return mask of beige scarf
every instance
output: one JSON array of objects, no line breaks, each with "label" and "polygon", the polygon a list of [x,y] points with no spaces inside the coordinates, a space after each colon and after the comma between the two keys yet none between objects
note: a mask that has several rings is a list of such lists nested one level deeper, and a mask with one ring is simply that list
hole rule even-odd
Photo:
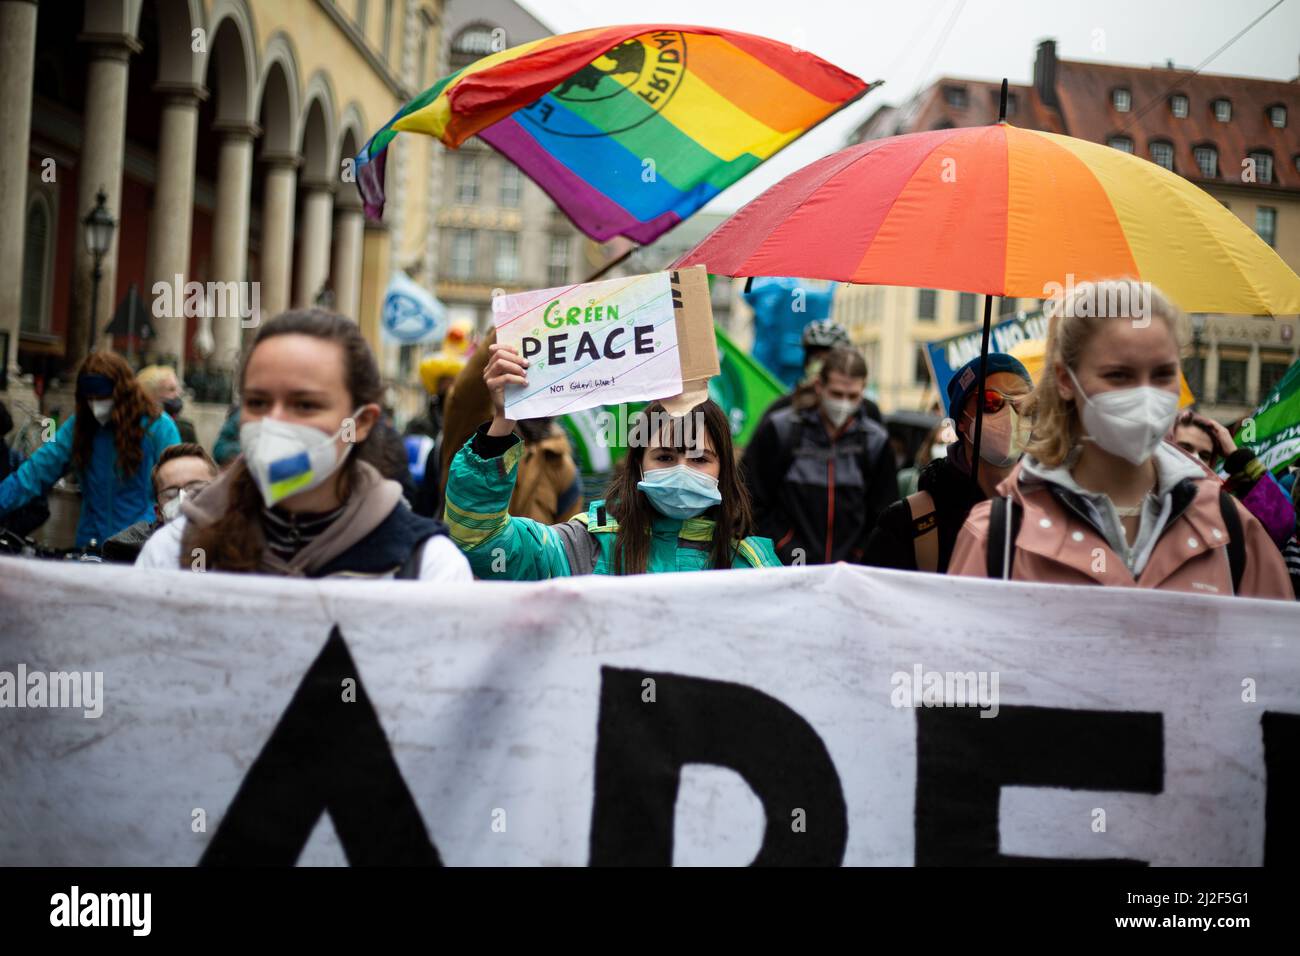
[{"label": "beige scarf", "polygon": [[[385,478],[369,463],[359,460],[354,464],[350,493],[339,516],[319,535],[288,561],[281,559],[264,546],[264,540],[259,541],[261,553],[259,572],[296,577],[307,577],[366,537],[388,517],[401,501],[402,493],[400,483]],[[244,466],[240,458],[194,498],[183,501],[181,509],[187,520],[181,548],[182,562],[191,553],[192,539],[196,529],[209,527],[226,512],[234,473]],[[261,539],[260,521],[255,528],[255,534]]]}]

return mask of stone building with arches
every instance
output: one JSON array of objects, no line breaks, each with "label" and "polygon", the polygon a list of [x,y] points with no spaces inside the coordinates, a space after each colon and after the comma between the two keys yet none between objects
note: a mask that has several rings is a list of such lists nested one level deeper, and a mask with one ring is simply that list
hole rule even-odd
[{"label": "stone building with arches", "polygon": [[[425,243],[436,231],[435,146],[427,137],[401,136],[389,151],[385,220],[365,221],[349,161],[373,131],[438,76],[442,0],[0,0],[0,152],[8,174],[0,179],[0,393],[30,408],[36,391],[63,382],[92,346],[141,349],[176,366],[204,400],[228,402],[230,375],[257,320],[295,306],[324,303],[358,320],[391,383],[400,389],[399,353],[379,335],[381,299],[392,271],[402,267],[428,286]],[[101,261],[97,296],[83,221],[101,193],[117,228]],[[155,334],[146,344],[107,334],[111,318],[134,285]]]}]

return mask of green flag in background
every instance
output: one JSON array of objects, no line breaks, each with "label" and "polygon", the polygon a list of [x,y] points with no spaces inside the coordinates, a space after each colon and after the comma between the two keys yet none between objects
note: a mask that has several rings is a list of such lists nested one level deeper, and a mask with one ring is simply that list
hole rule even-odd
[{"label": "green flag in background", "polygon": [[1249,446],[1264,466],[1275,473],[1300,457],[1300,361],[1296,361],[1290,368],[1269,396],[1244,422],[1243,426],[1234,437],[1236,444]]},{"label": "green flag in background", "polygon": [[721,330],[714,329],[719,350],[720,374],[709,381],[709,395],[728,414],[733,440],[739,446],[747,446],[762,414],[771,403],[786,392],[784,385],[761,364],[734,344]]}]

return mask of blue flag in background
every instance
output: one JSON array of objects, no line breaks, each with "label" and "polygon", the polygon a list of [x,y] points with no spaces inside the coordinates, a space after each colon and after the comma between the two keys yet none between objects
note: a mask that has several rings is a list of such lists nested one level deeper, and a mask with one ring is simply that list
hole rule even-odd
[{"label": "blue flag in background", "polygon": [[385,337],[402,344],[413,344],[441,340],[446,333],[447,323],[446,308],[434,295],[400,271],[394,273],[387,288],[382,306],[381,325]]}]

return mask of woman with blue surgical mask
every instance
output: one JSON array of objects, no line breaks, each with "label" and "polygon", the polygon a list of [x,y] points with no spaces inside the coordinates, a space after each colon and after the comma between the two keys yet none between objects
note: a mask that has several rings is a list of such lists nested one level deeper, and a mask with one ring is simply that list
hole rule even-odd
[{"label": "woman with blue surgical mask", "polygon": [[1163,440],[1177,414],[1180,392],[1178,331],[1183,316],[1150,284],[1113,280],[1078,284],[1070,295],[1049,304],[1050,322],[1043,367],[1033,393],[1019,405],[1021,416],[1033,425],[1024,441],[1025,455],[988,501],[975,505],[958,537],[948,573],[1051,583],[1088,584],[1289,599],[1293,592],[1280,554],[1262,526],[1206,469]]},{"label": "woman with blue surgical mask", "polygon": [[453,537],[480,578],[531,580],[582,574],[617,574],[780,566],[769,539],[752,536],[749,500],[739,475],[726,415],[707,397],[687,409],[652,401],[629,425],[629,453],[613,476],[606,499],[591,502],[586,512],[552,526],[508,514],[522,443],[504,409],[504,389],[507,384],[526,385],[528,361],[507,345],[495,344],[483,376],[494,402],[494,418],[481,426],[451,462],[445,496],[445,519]]},{"label": "woman with blue surgical mask", "polygon": [[180,515],[156,532],[142,551],[136,566],[273,574],[295,577],[395,577],[452,582],[470,580],[469,568],[440,523],[414,514],[403,499],[401,486],[375,469],[368,440],[379,418],[382,383],[373,354],[354,321],[321,309],[285,312],[261,326],[240,372],[240,456],[215,481],[179,505]]}]

